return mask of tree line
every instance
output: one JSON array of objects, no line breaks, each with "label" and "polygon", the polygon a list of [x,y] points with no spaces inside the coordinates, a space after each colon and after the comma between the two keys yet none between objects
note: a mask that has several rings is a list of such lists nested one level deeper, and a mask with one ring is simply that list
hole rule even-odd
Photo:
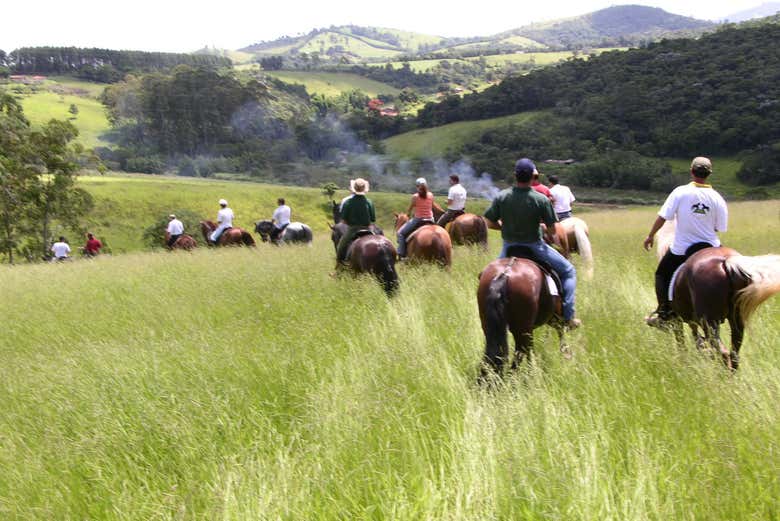
[{"label": "tree line", "polygon": [[108,83],[119,81],[127,72],[146,72],[170,69],[180,64],[202,67],[231,67],[232,63],[229,58],[204,54],[195,54],[152,52],[69,47],[23,47],[10,52],[5,58],[5,65],[13,74],[66,74],[89,80]]}]

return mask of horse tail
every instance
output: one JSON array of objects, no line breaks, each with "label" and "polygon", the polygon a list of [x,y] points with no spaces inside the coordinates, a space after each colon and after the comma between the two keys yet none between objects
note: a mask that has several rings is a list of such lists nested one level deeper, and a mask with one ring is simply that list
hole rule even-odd
[{"label": "horse tail", "polygon": [[477,243],[487,248],[488,240],[488,230],[487,225],[485,221],[481,216],[477,216],[476,232],[477,239]]},{"label": "horse tail", "polygon": [[780,255],[767,255],[751,257],[739,255],[729,257],[725,261],[725,268],[730,278],[735,275],[741,278],[746,278],[750,281],[747,286],[737,291],[735,304],[742,318],[746,322],[761,303],[780,291]]},{"label": "horse tail", "polygon": [[242,232],[241,239],[244,245],[253,247],[257,245],[254,239],[250,233],[244,230],[242,230]]},{"label": "horse tail", "polygon": [[502,273],[492,279],[489,285],[485,301],[485,324],[486,346],[486,354],[493,354],[497,356],[504,352],[504,348],[507,344],[507,330],[506,307],[508,300],[508,277],[506,273]]},{"label": "horse tail", "polygon": [[589,238],[586,228],[585,223],[580,220],[575,220],[574,223],[573,230],[577,243],[577,249],[585,264],[585,274],[587,279],[593,278],[594,262],[591,244]]},{"label": "horse tail", "polygon": [[394,296],[399,287],[399,282],[397,273],[395,269],[395,252],[389,246],[384,246],[381,251],[379,262],[378,270],[377,274],[380,280],[386,294],[390,297]]},{"label": "horse tail", "polygon": [[304,237],[304,242],[310,244],[310,246],[313,240],[313,233],[310,227],[306,225],[302,226]]}]

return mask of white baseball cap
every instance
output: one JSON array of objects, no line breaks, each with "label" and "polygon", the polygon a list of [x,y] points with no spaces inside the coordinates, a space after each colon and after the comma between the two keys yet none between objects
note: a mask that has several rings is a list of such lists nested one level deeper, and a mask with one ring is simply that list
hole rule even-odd
[{"label": "white baseball cap", "polygon": [[224,199],[220,199],[218,204],[222,206],[222,205],[227,206],[228,204],[226,200]]},{"label": "white baseball cap", "polygon": [[417,178],[415,183],[417,186],[422,185],[426,185],[427,187],[427,182],[425,178],[421,177],[419,178]]}]

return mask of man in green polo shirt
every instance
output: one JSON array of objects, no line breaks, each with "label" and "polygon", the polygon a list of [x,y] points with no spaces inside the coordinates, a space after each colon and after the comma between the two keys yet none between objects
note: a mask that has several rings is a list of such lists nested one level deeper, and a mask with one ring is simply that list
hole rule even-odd
[{"label": "man in green polo shirt", "polygon": [[531,249],[538,259],[548,262],[560,277],[562,284],[562,296],[563,318],[567,327],[571,329],[581,326],[581,321],[575,317],[576,271],[572,264],[559,253],[543,241],[540,223],[544,222],[547,228],[548,237],[552,238],[557,218],[549,198],[531,189],[531,183],[536,167],[530,159],[524,158],[517,161],[515,167],[516,186],[500,192],[484,215],[490,228],[500,230],[502,235],[503,245],[499,258],[505,258],[509,247],[519,245]]},{"label": "man in green polo shirt", "polygon": [[347,225],[348,229],[341,238],[337,247],[337,268],[341,266],[346,259],[347,250],[359,231],[370,227],[376,220],[375,213],[375,209],[372,201],[365,196],[369,188],[368,181],[359,178],[351,181],[350,190],[355,194],[345,201],[341,210],[341,221]]}]

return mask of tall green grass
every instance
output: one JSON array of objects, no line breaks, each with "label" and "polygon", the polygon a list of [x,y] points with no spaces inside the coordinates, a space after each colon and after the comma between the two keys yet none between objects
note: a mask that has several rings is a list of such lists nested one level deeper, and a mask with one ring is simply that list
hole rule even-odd
[{"label": "tall green grass", "polygon": [[[457,248],[451,272],[432,267],[400,267],[401,294],[389,301],[371,279],[329,278],[334,250],[323,236],[312,247],[202,250],[191,253],[137,253],[69,263],[0,268],[0,314],[5,322],[0,344],[0,517],[7,519],[638,519],[777,519],[779,510],[780,370],[780,298],[763,305],[748,329],[739,373],[733,376],[689,346],[679,350],[668,336],[643,326],[642,317],[653,305],[652,276],[655,258],[640,248],[654,212],[644,209],[588,213],[596,261],[595,279],[578,283],[578,313],[586,325],[569,337],[576,356],[570,362],[558,355],[554,333],[537,329],[534,360],[493,391],[474,385],[483,347],[475,297],[478,272],[497,254],[498,240],[492,233],[490,252]],[[727,243],[750,255],[780,250],[778,202],[734,204]]]}]

